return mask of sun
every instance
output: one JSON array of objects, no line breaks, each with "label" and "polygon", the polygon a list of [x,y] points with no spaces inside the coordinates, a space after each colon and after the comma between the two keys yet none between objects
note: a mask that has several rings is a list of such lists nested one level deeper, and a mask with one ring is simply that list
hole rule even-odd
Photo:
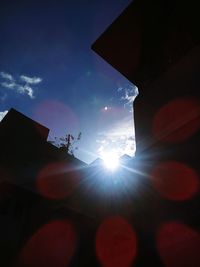
[{"label": "sun", "polygon": [[105,168],[112,171],[116,170],[119,166],[119,156],[115,154],[117,153],[111,152],[104,152],[102,156],[103,164]]}]

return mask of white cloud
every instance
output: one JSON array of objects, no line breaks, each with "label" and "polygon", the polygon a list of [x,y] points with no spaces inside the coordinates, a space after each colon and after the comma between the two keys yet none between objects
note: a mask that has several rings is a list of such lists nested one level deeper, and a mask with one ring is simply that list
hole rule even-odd
[{"label": "white cloud", "polygon": [[6,88],[11,89],[15,89],[16,85],[16,83],[14,82],[2,82],[1,85]]},{"label": "white cloud", "polygon": [[118,88],[118,92],[122,92],[125,94],[121,97],[121,101],[122,100],[125,102],[124,105],[125,106],[131,107],[131,113],[132,111],[132,106],[133,102],[137,96],[138,94],[138,88],[136,86],[132,85],[124,88],[120,87]]},{"label": "white cloud", "polygon": [[30,77],[23,75],[21,75],[20,78],[21,80],[29,84],[37,84],[43,81],[42,80],[40,77]]},{"label": "white cloud", "polygon": [[113,124],[104,132],[99,133],[98,140],[95,141],[99,144],[98,153],[100,157],[106,152],[113,152],[119,157],[125,154],[130,156],[134,156],[136,148],[135,137],[134,125],[133,114],[133,102],[138,94],[138,88],[133,85],[129,85],[125,87],[120,86],[117,90],[120,95],[119,97],[121,101],[123,101],[124,108],[127,110],[127,115],[125,115],[123,119],[118,122]]},{"label": "white cloud", "polygon": [[26,94],[31,98],[33,99],[34,97],[33,92],[34,94],[34,92],[33,88],[26,84],[27,85],[22,85],[12,82],[10,83],[6,82],[2,82],[1,85],[2,86],[5,88],[13,90],[21,94]]},{"label": "white cloud", "polygon": [[16,90],[17,88],[17,92],[19,92],[21,94],[27,94],[30,98],[34,99],[32,98],[35,98],[33,94],[34,92],[32,88],[28,85],[27,84],[23,86],[21,85],[17,85]]},{"label": "white cloud", "polygon": [[35,98],[34,93],[34,89],[35,91],[34,85],[38,84],[43,81],[42,80],[42,79],[38,77],[30,77],[23,75],[20,76],[20,80],[16,81],[11,74],[4,72],[0,72],[0,76],[4,80],[0,83],[2,87],[12,90],[20,94],[28,95],[31,99]]},{"label": "white cloud", "polygon": [[97,141],[96,142],[99,144],[98,153],[100,157],[105,153],[105,152],[110,151],[114,152],[119,157],[125,154],[126,154],[130,156],[134,156],[135,150],[135,140],[134,135],[135,137],[133,122],[133,116],[129,116],[125,118],[120,122],[110,126],[112,127],[104,132],[100,133]]},{"label": "white cloud", "polygon": [[4,72],[0,72],[1,77],[10,81],[14,81],[14,80],[11,74]]},{"label": "white cloud", "polygon": [[8,110],[4,110],[6,111],[0,111],[0,122],[2,120],[4,116],[8,113]]}]

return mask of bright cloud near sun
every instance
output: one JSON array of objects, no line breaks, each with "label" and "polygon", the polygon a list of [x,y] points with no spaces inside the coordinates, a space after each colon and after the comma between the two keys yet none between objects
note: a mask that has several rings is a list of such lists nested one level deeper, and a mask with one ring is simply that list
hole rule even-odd
[{"label": "bright cloud near sun", "polygon": [[130,156],[134,156],[135,150],[135,137],[134,139],[135,134],[134,133],[133,120],[132,116],[129,116],[122,121],[116,124],[112,125],[111,129],[101,133],[99,133],[99,137],[97,141],[98,145],[99,143],[98,153],[100,157],[103,157],[105,153],[107,153],[111,152],[115,154],[119,157],[125,154],[129,155]]},{"label": "bright cloud near sun", "polygon": [[27,95],[32,99],[35,98],[34,93],[35,89],[33,86],[38,84],[42,82],[42,79],[39,77],[31,77],[23,75],[20,76],[18,80],[13,77],[14,76],[10,74],[5,72],[0,72],[0,77],[2,81],[1,81],[0,85],[4,88],[12,90],[20,94]]},{"label": "bright cloud near sun", "polygon": [[[118,122],[110,125],[110,127],[103,132],[99,132],[98,140],[96,140],[99,146],[97,153],[103,159],[105,154],[109,154],[111,153],[117,157],[121,157],[122,155],[126,154],[132,157],[135,153],[136,147],[135,140],[135,136],[133,116],[133,102],[138,93],[138,88],[134,86],[130,86],[125,88],[120,87],[117,91],[123,95],[120,98],[124,107],[127,112],[123,119],[120,118]],[[102,109],[106,112],[109,111],[109,107],[106,106]]]}]

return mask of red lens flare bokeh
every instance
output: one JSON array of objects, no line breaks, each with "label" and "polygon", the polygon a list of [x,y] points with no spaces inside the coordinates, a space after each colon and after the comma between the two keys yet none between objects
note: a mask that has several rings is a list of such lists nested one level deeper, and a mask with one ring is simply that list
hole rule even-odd
[{"label": "red lens flare bokeh", "polygon": [[198,131],[200,127],[200,102],[198,99],[190,97],[190,98],[175,99],[162,107],[156,114],[153,120],[153,124],[152,129],[154,136],[158,139],[168,143],[179,143],[185,141]]},{"label": "red lens flare bokeh", "polygon": [[169,161],[167,162],[163,162],[157,165],[154,169],[152,173],[152,179],[153,185],[157,191],[162,196],[167,199],[174,201],[183,201],[189,199],[195,195],[199,190],[199,181],[197,173],[193,169],[188,166],[178,162]]},{"label": "red lens flare bokeh", "polygon": [[137,253],[137,241],[135,232],[131,226],[126,220],[119,216],[114,216],[106,219],[100,226],[97,232],[96,237],[96,250],[97,256],[103,267],[130,267],[135,258]]},{"label": "red lens flare bokeh", "polygon": [[52,221],[47,224],[43,226],[35,233],[33,235],[27,242],[19,255],[18,266],[23,267],[46,267],[44,266],[53,267],[65,267],[69,266],[75,252],[77,243],[77,237],[75,229],[73,225],[69,221],[65,220],[55,220],[57,221]]},{"label": "red lens flare bokeh", "polygon": [[80,179],[79,178],[77,171],[75,171],[73,166],[63,161],[64,162],[56,162],[46,165],[39,173],[36,181],[36,185],[37,189],[41,195],[47,198],[54,199],[62,199],[70,196],[73,192],[78,184]]},{"label": "red lens flare bokeh", "polygon": [[199,267],[200,265],[200,233],[199,233],[187,226],[183,224],[176,222],[170,222],[161,226],[157,234],[157,247],[160,255],[165,267]]},{"label": "red lens flare bokeh", "polygon": [[[71,130],[79,132],[79,125],[78,118],[73,110],[68,106],[61,102],[54,100],[47,100],[43,102],[36,106],[34,113],[34,119],[49,128],[54,133],[59,133],[59,134],[65,130],[66,134]],[[56,136],[59,137],[61,136]]]}]

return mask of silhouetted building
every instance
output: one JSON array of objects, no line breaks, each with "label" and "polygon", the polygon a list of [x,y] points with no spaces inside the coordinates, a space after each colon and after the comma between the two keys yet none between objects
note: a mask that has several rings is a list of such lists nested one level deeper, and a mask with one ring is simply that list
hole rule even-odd
[{"label": "silhouetted building", "polygon": [[[133,162],[135,179],[141,179],[141,183],[146,185],[143,189],[141,198],[137,198],[142,207],[136,220],[142,227],[141,236],[146,236],[141,242],[138,260],[134,266],[165,266],[169,267],[176,266],[200,266],[200,257],[190,251],[196,251],[196,241],[199,245],[200,223],[200,214],[199,210],[200,198],[199,189],[200,159],[200,141],[199,137],[200,121],[200,100],[199,95],[200,78],[199,74],[200,60],[200,18],[198,14],[198,1],[194,0],[189,2],[185,0],[166,1],[162,0],[134,0],[124,11],[98,39],[92,46],[93,50],[97,53],[138,87],[139,93],[134,103],[134,114],[136,138],[136,157]],[[188,239],[183,235],[188,233]]]},{"label": "silhouetted building", "polygon": [[[68,260],[74,266],[87,266],[92,260],[92,256],[86,252],[90,247],[90,240],[88,236],[93,231],[95,219],[88,214],[84,214],[81,210],[81,202],[77,202],[74,193],[80,186],[80,182],[85,174],[82,172],[87,165],[61,149],[57,148],[47,141],[49,129],[32,120],[12,108],[0,123],[0,191],[0,262],[1,266],[56,266],[56,262],[52,263],[52,259],[58,259],[58,266],[66,266]],[[58,236],[69,228],[73,232],[68,235],[73,240],[73,236],[78,229],[80,235],[74,244],[67,245],[61,242]],[[67,256],[62,253],[63,245],[70,247],[72,245],[77,255],[71,261],[70,254]],[[84,239],[87,245],[83,249],[78,249],[78,244],[80,236]],[[40,246],[38,254],[34,252],[37,246]],[[52,254],[52,257],[46,255],[50,250]],[[52,242],[47,248],[45,242]],[[55,237],[55,245],[53,242],[52,235]],[[41,236],[37,235],[37,231],[41,232]],[[32,242],[36,242],[34,247],[32,247]],[[26,252],[31,255],[21,255]],[[65,262],[62,261],[64,256]],[[46,237],[47,241],[43,241]]]},{"label": "silhouetted building", "polygon": [[[50,130],[12,108],[0,123],[0,173],[1,177],[0,186],[0,262],[2,266],[11,266],[15,267],[38,266],[99,266],[95,243],[97,231],[106,217],[114,216],[130,216],[133,212],[130,198],[132,193],[127,194],[127,190],[133,187],[136,181],[131,181],[132,173],[129,169],[130,158],[126,154],[120,159],[123,167],[115,173],[104,169],[101,158],[88,165],[68,154],[66,150],[57,147],[46,141]],[[119,223],[123,226],[125,222],[119,218]],[[138,196],[134,192],[134,197]]]}]

